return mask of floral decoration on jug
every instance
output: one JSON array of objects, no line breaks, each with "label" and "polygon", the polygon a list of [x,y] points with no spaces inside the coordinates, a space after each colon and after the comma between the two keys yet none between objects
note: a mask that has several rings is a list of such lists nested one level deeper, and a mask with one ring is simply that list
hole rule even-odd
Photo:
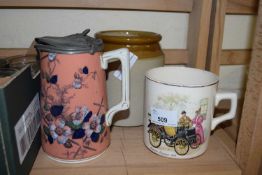
[{"label": "floral decoration on jug", "polygon": [[[97,111],[92,111],[88,106],[84,105],[75,107],[74,111],[70,111],[70,101],[75,98],[75,92],[81,89],[86,89],[93,84],[88,84],[88,80],[96,81],[96,71],[90,72],[88,66],[84,65],[74,72],[72,76],[67,78],[72,79],[71,84],[62,85],[59,83],[60,79],[60,75],[55,73],[56,67],[60,64],[60,60],[56,58],[56,54],[50,53],[40,59],[48,59],[48,69],[42,70],[41,75],[42,82],[45,81],[42,85],[41,92],[42,108],[43,123],[42,127],[44,134],[43,136],[45,141],[51,145],[58,144],[66,148],[65,158],[74,158],[83,156],[87,151],[96,151],[96,147],[92,147],[92,143],[102,143],[107,136],[105,121],[105,114],[101,112],[101,108],[104,107],[104,98],[101,99],[101,104],[93,103],[98,107]],[[71,147],[77,147],[77,151],[71,151]]]}]

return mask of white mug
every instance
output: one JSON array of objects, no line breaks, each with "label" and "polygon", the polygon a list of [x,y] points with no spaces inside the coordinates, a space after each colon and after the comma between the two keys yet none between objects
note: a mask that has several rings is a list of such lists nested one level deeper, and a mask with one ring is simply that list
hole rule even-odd
[{"label": "white mug", "polygon": [[[192,68],[171,66],[173,67],[161,67],[152,69],[147,72],[146,75],[144,123],[144,141],[146,146],[153,152],[162,156],[181,159],[185,159],[197,157],[205,152],[207,148],[211,130],[213,130],[220,122],[234,118],[237,106],[237,94],[230,92],[217,92],[218,78],[215,74],[207,71]],[[231,101],[231,107],[228,113],[213,119],[214,109],[223,98]]]}]

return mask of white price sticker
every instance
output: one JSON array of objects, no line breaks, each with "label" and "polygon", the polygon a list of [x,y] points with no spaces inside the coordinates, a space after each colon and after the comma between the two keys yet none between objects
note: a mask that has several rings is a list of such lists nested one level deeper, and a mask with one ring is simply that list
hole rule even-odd
[{"label": "white price sticker", "polygon": [[24,113],[18,121],[14,128],[16,137],[17,145],[19,156],[20,164],[22,164],[24,159],[26,156],[34,139],[40,125],[41,118],[40,115],[39,111],[40,107],[39,101],[39,97],[38,92],[25,111]]},{"label": "white price sticker", "polygon": [[[130,52],[129,56],[130,68],[131,69],[134,65],[138,58],[134,53]],[[120,80],[122,80],[122,73],[120,69],[119,67],[119,69],[115,71],[113,75]]]},{"label": "white price sticker", "polygon": [[170,126],[177,127],[178,121],[178,112],[176,111],[172,111],[160,109],[152,107],[151,108],[151,121],[156,124],[166,126]]}]

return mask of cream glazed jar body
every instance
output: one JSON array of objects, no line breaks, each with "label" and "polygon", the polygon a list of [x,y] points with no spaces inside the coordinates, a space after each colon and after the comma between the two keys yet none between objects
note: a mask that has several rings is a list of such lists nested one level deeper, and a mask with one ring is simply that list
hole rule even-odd
[{"label": "cream glazed jar body", "polygon": [[[130,107],[128,110],[122,111],[116,114],[113,121],[113,125],[118,126],[138,126],[143,125],[143,112],[144,90],[144,86],[145,74],[148,70],[156,67],[163,66],[164,62],[164,56],[159,43],[161,39],[161,35],[151,32],[137,31],[118,30],[114,31],[103,31],[96,34],[96,38],[102,39],[104,43],[104,51],[108,51],[123,47],[128,48],[131,54],[130,60],[130,64],[134,63],[130,70]],[[119,61],[118,63],[113,63],[109,65],[109,69],[107,83],[107,90],[109,98],[108,103],[109,107],[114,105],[119,101],[121,96],[120,92],[121,92],[120,80],[114,75],[116,71],[120,65]]]}]

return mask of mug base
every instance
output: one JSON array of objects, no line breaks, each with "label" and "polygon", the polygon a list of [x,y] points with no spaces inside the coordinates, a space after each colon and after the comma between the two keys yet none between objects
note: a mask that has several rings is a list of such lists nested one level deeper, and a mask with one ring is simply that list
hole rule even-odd
[{"label": "mug base", "polygon": [[91,157],[82,159],[74,160],[67,160],[54,157],[47,154],[47,157],[55,161],[62,163],[72,164],[81,163],[88,162],[93,160],[99,157],[106,152],[107,149],[105,150],[99,154]]},{"label": "mug base", "polygon": [[114,126],[121,127],[136,127],[143,126],[143,122],[142,124],[140,123],[130,123],[132,124],[128,123],[120,123],[119,122],[111,124]]},{"label": "mug base", "polygon": [[170,153],[165,153],[158,150],[156,150],[150,146],[149,146],[146,144],[144,145],[153,153],[159,156],[160,156],[173,159],[181,159],[179,160],[188,159],[192,159],[202,156],[206,151],[206,149],[204,149],[195,154],[191,155],[187,155],[181,156],[176,154]]}]

